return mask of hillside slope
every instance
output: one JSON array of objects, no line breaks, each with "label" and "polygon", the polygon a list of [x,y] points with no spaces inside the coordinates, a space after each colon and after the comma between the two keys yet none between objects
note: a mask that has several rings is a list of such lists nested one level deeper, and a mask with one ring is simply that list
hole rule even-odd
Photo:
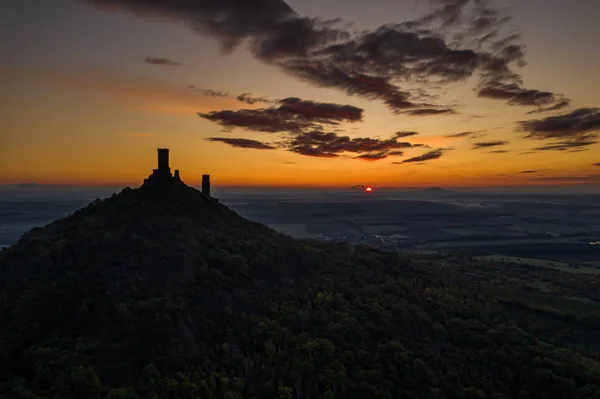
[{"label": "hillside slope", "polygon": [[600,398],[600,374],[596,361],[530,332],[524,324],[513,321],[510,311],[495,300],[466,285],[421,272],[412,260],[367,249],[297,241],[242,218],[210,197],[182,184],[165,187],[143,186],[94,203],[68,217],[27,233],[17,244],[0,253],[0,395],[22,398],[479,398]]}]

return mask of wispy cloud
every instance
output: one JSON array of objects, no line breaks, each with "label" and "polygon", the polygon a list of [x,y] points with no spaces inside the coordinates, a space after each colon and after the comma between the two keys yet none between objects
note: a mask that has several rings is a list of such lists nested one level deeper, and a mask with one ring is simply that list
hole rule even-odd
[{"label": "wispy cloud", "polygon": [[473,149],[480,149],[494,147],[499,146],[503,146],[509,144],[509,142],[507,141],[502,141],[499,140],[495,141],[477,142],[473,144]]},{"label": "wispy cloud", "polygon": [[426,153],[419,156],[413,157],[403,161],[399,162],[393,162],[393,164],[397,164],[414,163],[423,162],[427,161],[441,158],[445,150],[441,149],[437,149]]},{"label": "wispy cloud", "polygon": [[252,93],[242,93],[236,97],[237,100],[251,105],[258,103],[268,103],[271,101],[266,97],[260,97],[252,95]]},{"label": "wispy cloud", "polygon": [[586,150],[588,147],[597,143],[597,141],[584,138],[579,139],[575,139],[563,141],[554,142],[540,147],[537,147],[533,150],[538,151],[579,151]]},{"label": "wispy cloud", "polygon": [[446,137],[451,138],[478,138],[483,136],[484,130],[479,130],[481,131],[468,131],[450,134],[446,135]]},{"label": "wispy cloud", "polygon": [[408,115],[415,116],[424,116],[445,115],[456,114],[456,111],[454,109],[446,108],[419,108],[421,109],[416,109],[404,112]]},{"label": "wispy cloud", "polygon": [[160,58],[147,56],[144,60],[144,63],[151,64],[151,65],[170,66],[181,66],[184,65],[180,63],[172,60],[168,58]]},{"label": "wispy cloud", "polygon": [[229,93],[225,92],[218,91],[211,89],[197,89],[195,90],[205,96],[214,97],[229,97]]},{"label": "wispy cloud", "polygon": [[419,133],[415,131],[400,131],[396,133],[395,132],[395,136],[399,138],[401,138],[413,136],[418,135]]}]

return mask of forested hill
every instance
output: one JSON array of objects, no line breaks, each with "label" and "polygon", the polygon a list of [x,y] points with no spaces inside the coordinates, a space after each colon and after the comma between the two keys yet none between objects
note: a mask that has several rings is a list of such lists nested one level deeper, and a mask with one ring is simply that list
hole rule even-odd
[{"label": "forested hill", "polygon": [[[182,184],[166,188],[146,186],[97,201],[65,218],[28,233],[16,244],[0,253],[0,398],[56,398],[165,399],[222,398],[600,398],[597,342],[578,348],[537,328],[553,315],[536,314],[536,320],[516,316],[516,310],[474,286],[433,272],[436,266],[368,249],[297,241],[242,218],[216,200]],[[594,321],[572,323],[573,333],[596,328]]]}]

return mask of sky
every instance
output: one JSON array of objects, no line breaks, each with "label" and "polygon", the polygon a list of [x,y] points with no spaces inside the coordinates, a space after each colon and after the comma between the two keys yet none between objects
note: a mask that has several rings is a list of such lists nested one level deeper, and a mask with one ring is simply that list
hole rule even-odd
[{"label": "sky", "polygon": [[347,187],[364,183],[386,187],[456,187],[600,184],[600,26],[596,22],[600,4],[597,0],[488,0],[287,0],[52,0],[5,0],[0,3],[0,160],[0,184],[24,183],[91,185],[138,185],[156,165],[156,147],[170,148],[172,169],[180,169],[183,181],[197,186],[202,174],[209,173],[213,184],[223,186]]}]

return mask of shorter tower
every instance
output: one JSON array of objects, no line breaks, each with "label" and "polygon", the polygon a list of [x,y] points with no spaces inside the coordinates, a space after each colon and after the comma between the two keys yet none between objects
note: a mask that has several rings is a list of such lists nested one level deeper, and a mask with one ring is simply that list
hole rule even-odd
[{"label": "shorter tower", "polygon": [[210,175],[203,175],[202,178],[202,193],[208,196],[210,196]]}]

